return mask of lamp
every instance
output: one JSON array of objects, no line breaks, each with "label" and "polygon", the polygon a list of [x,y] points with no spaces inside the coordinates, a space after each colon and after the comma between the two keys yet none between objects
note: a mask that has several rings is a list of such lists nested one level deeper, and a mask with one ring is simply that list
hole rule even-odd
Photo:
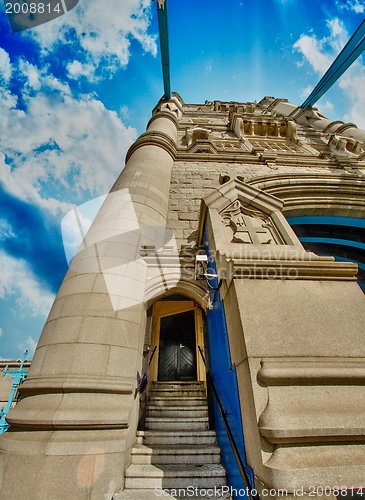
[{"label": "lamp", "polygon": [[[219,290],[222,285],[223,277],[219,276],[215,274],[208,272],[208,256],[205,254],[197,254],[195,260],[195,280],[204,280],[205,278],[207,284],[209,288],[215,291]],[[210,282],[210,278],[215,278],[219,279],[217,287],[212,286]]]}]

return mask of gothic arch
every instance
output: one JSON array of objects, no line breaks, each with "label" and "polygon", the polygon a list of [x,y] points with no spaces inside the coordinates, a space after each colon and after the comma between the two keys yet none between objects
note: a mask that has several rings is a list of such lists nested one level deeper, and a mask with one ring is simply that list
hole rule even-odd
[{"label": "gothic arch", "polygon": [[[172,273],[169,275],[165,275],[164,286],[161,286],[161,279],[158,277],[152,279],[147,282],[145,297],[146,309],[150,307],[157,301],[172,295],[180,295],[193,300],[205,311],[208,309],[208,292],[191,279],[180,279],[176,284],[176,274]],[[170,288],[168,287],[168,283],[172,283]],[[175,282],[175,286],[172,282]]]},{"label": "gothic arch", "polygon": [[264,191],[282,200],[284,204],[282,211],[285,217],[312,215],[327,215],[360,218],[365,218],[365,179],[357,176],[348,174],[330,175],[314,173],[316,174],[286,174],[257,178],[248,182],[248,184]]},{"label": "gothic arch", "polygon": [[284,202],[283,213],[306,249],[318,255],[331,255],[338,261],[352,261],[358,265],[357,282],[365,293],[365,252],[361,246],[365,230],[364,226],[365,212],[365,179],[348,173],[343,173],[336,176],[325,174],[274,176],[264,179],[257,179],[249,183],[279,198]]}]

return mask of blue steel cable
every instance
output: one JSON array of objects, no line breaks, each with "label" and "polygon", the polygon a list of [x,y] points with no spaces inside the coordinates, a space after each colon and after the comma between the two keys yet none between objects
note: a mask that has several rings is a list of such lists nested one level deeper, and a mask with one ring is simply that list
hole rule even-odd
[{"label": "blue steel cable", "polygon": [[324,94],[342,75],[348,68],[359,56],[363,52],[365,48],[365,38],[362,43],[353,51],[349,55],[345,61],[338,67],[332,75],[327,75],[326,73],[327,79],[323,78],[316,87],[312,93],[307,99],[301,106],[302,107],[311,106],[321,98]]},{"label": "blue steel cable", "polygon": [[359,56],[365,50],[365,19],[364,19],[330,67],[307,99],[305,100],[301,106],[303,108],[312,106],[337,80]]},{"label": "blue steel cable", "polygon": [[163,79],[164,87],[164,96],[167,100],[171,98],[170,70],[169,44],[168,27],[168,13],[167,0],[157,0],[158,23],[159,27],[160,48],[161,52],[162,66]]}]

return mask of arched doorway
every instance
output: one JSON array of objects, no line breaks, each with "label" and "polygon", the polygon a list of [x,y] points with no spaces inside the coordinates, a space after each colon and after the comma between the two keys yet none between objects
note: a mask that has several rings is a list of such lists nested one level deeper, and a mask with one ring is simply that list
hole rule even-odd
[{"label": "arched doorway", "polygon": [[149,383],[156,381],[206,381],[205,368],[199,352],[199,346],[204,353],[204,340],[202,310],[196,302],[181,296],[175,296],[155,302],[152,308],[151,354],[149,372]]}]

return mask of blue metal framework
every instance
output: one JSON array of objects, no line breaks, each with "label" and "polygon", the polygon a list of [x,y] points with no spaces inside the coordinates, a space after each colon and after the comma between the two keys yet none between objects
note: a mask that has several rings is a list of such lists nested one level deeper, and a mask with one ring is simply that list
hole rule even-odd
[{"label": "blue metal framework", "polygon": [[4,433],[10,426],[6,420],[6,415],[10,410],[12,406],[19,384],[24,381],[27,375],[28,370],[24,369],[23,367],[27,357],[28,350],[26,350],[20,367],[16,370],[9,370],[7,364],[3,372],[4,377],[7,373],[11,374],[10,380],[13,380],[13,383],[11,393],[9,397],[7,405],[3,408],[0,408],[0,434]]},{"label": "blue metal framework", "polygon": [[239,498],[253,498],[252,491],[254,487],[254,474],[252,468],[247,464],[246,457],[238,385],[235,365],[232,364],[224,306],[218,288],[218,278],[213,276],[216,275],[215,264],[211,256],[207,231],[204,230],[204,244],[209,260],[209,268],[206,272],[211,273],[213,277],[209,278],[210,284],[210,297],[213,307],[207,311],[208,341],[210,348],[207,353],[209,371],[221,403],[225,411],[225,415],[235,441],[235,444],[249,484],[242,477],[238,463],[216,400],[214,400],[214,411],[217,440],[222,452],[222,462],[227,472],[227,479],[229,486],[236,490],[244,493]]},{"label": "blue metal framework", "polygon": [[355,263],[359,266],[358,279],[358,284],[365,293],[365,219],[333,216],[302,216],[288,218],[288,222],[293,228],[305,248],[318,254],[332,256],[339,261],[350,261]]},{"label": "blue metal framework", "polygon": [[303,108],[313,106],[342,75],[349,67],[361,54],[365,49],[365,18],[356,31],[352,36],[335,60],[308,97],[300,107]]},{"label": "blue metal framework", "polygon": [[170,70],[169,44],[168,27],[168,11],[167,0],[157,0],[157,9],[159,30],[160,44],[161,55],[162,63],[162,68],[164,88],[164,96],[167,100],[171,98]]}]

